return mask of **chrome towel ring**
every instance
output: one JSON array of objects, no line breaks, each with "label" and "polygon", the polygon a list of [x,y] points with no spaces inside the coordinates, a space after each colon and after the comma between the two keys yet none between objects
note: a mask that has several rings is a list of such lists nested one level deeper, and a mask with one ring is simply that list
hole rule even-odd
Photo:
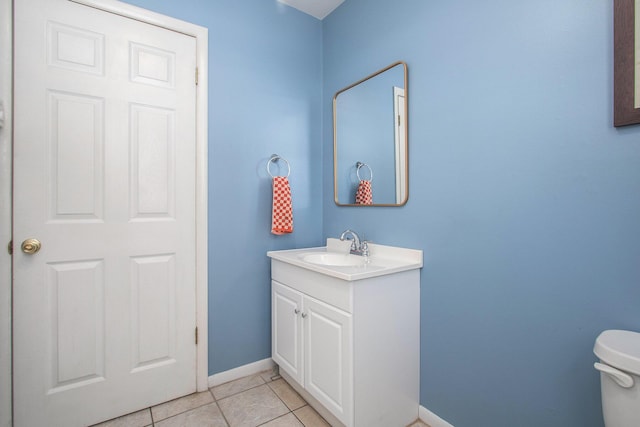
[{"label": "chrome towel ring", "polygon": [[266,166],[268,174],[273,178],[275,178],[275,176],[271,173],[270,169],[271,163],[280,160],[284,161],[286,163],[288,170],[286,177],[288,178],[290,174],[291,170],[289,162],[284,158],[276,154],[272,154]]},{"label": "chrome towel ring", "polygon": [[367,181],[371,182],[373,178],[373,173],[371,168],[368,164],[361,162],[357,162],[356,165],[356,173],[359,181],[363,181],[364,180],[360,175],[360,170],[362,167],[366,167],[369,169],[370,177]]}]

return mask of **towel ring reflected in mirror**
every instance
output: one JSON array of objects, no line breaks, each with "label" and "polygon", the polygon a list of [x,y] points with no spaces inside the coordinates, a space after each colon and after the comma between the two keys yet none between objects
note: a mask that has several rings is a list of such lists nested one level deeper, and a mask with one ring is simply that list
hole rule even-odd
[{"label": "towel ring reflected in mirror", "polygon": [[274,154],[273,154],[267,163],[266,167],[267,169],[268,174],[273,178],[274,178],[278,175],[275,176],[271,173],[270,168],[271,164],[276,161],[281,160],[285,162],[287,166],[288,169],[286,177],[288,178],[290,174],[291,170],[291,168],[289,162],[284,158],[278,155]]},{"label": "towel ring reflected in mirror", "polygon": [[356,174],[359,181],[363,181],[364,180],[360,175],[360,170],[363,166],[364,167],[368,168],[370,176],[368,180],[366,181],[372,182],[373,178],[373,173],[371,168],[368,164],[360,162],[357,162],[356,167]]}]

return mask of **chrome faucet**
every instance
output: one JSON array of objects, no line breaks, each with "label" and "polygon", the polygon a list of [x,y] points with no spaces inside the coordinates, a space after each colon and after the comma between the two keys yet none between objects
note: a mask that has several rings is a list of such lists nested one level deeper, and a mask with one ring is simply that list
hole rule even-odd
[{"label": "chrome faucet", "polygon": [[[356,255],[367,257],[369,256],[369,250],[367,241],[362,241],[356,232],[348,229],[341,234],[340,239],[341,241],[348,240],[352,240],[351,244],[350,253]],[[349,234],[353,239],[346,239]]]}]

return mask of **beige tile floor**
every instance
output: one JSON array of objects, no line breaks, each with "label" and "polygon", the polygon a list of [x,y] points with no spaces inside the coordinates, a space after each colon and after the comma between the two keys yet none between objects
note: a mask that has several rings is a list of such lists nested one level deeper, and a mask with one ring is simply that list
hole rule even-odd
[{"label": "beige tile floor", "polygon": [[[130,414],[99,424],[93,427],[258,427],[329,427],[328,423],[312,408],[279,376],[274,376],[270,370],[211,388],[207,391],[190,395]],[[418,420],[409,427],[430,427]]]}]

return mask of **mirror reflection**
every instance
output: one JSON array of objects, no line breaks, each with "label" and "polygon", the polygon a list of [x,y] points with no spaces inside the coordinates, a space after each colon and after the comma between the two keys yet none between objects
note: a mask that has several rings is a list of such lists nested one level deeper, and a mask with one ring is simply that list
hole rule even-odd
[{"label": "mirror reflection", "polygon": [[405,204],[408,196],[407,169],[407,65],[403,62],[397,62],[337,92],[333,101],[334,125],[334,192],[336,204],[354,206],[370,205],[377,206],[399,206]]}]

